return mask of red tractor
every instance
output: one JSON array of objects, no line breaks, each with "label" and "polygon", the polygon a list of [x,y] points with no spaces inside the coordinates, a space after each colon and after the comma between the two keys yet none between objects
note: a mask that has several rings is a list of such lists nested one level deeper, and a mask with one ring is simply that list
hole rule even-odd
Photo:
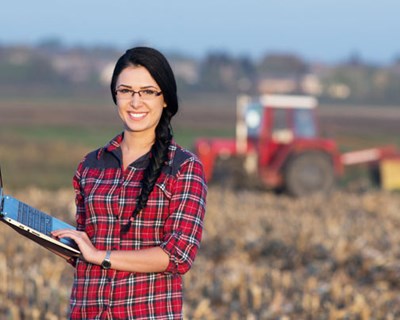
[{"label": "red tractor", "polygon": [[[239,177],[240,182],[249,181],[273,190],[282,190],[294,196],[300,196],[318,192],[328,192],[335,183],[336,178],[343,174],[345,165],[368,163],[373,168],[379,168],[380,159],[396,154],[395,148],[375,148],[341,154],[335,141],[319,137],[316,113],[317,100],[310,96],[264,95],[254,99],[244,95],[237,98],[237,116],[236,139],[214,138],[198,138],[195,143],[195,151],[204,165],[207,181],[211,180],[217,175],[216,168],[218,166],[225,170],[223,177]],[[227,168],[234,168],[234,171],[227,172]]]}]

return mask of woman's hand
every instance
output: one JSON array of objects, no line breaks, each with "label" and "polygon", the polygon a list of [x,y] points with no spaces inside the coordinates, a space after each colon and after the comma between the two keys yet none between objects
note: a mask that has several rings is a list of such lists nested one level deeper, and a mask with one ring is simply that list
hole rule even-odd
[{"label": "woman's hand", "polygon": [[103,259],[104,259],[105,253],[95,248],[88,236],[85,232],[69,229],[60,229],[52,232],[52,235],[58,239],[63,238],[70,238],[74,240],[78,246],[80,250],[85,261],[95,264],[100,265]]}]

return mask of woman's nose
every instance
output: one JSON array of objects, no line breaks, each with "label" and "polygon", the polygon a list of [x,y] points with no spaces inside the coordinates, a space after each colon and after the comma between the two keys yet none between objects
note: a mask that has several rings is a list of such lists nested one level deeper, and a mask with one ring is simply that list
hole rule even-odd
[{"label": "woman's nose", "polygon": [[136,106],[141,104],[142,100],[139,94],[140,93],[134,92],[131,98],[130,103],[131,105],[135,107]]}]

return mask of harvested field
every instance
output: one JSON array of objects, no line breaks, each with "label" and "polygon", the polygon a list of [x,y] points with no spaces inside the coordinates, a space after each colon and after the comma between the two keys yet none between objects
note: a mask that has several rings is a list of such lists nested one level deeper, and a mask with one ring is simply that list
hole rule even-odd
[{"label": "harvested field", "polygon": [[[185,319],[360,319],[400,319],[400,233],[396,230],[400,225],[400,194],[368,189],[356,184],[347,186],[325,197],[319,196],[303,199],[294,199],[259,191],[225,189],[221,186],[210,185],[204,237],[200,252],[193,268],[185,277]],[[12,188],[14,196],[38,208],[73,222],[74,202],[72,189],[49,190],[69,186],[75,166],[84,154],[108,140],[112,133],[120,131],[120,123],[107,94],[98,101],[0,101],[0,155],[6,187]],[[0,319],[65,319],[74,269],[60,258],[17,234],[6,225],[0,225]],[[325,136],[332,137],[345,150],[389,144],[400,144],[400,107],[335,106],[320,107],[321,129]],[[233,133],[235,120],[235,98],[201,97],[183,97],[179,114],[173,122],[175,130],[192,138],[197,134]],[[23,187],[33,185],[47,189]]]},{"label": "harvested field", "polygon": [[[397,229],[400,225],[400,199],[399,194],[372,190],[363,194],[347,190],[334,191],[330,196],[317,196],[305,199],[295,199],[262,192],[238,191],[211,185],[209,189],[208,204],[202,247],[193,268],[185,277],[185,318],[192,319],[398,319],[400,315],[400,234]],[[74,269],[44,249],[24,239],[5,225],[0,225],[0,292],[0,319],[64,319],[67,310],[69,293]],[[72,222],[74,209],[72,189],[53,192],[29,189],[13,195],[45,211],[49,211]]]}]

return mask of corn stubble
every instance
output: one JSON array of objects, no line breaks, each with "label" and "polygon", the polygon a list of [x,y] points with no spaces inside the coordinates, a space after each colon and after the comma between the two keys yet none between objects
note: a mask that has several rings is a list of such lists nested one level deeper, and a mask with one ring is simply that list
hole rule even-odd
[{"label": "corn stubble", "polygon": [[[192,270],[184,276],[185,319],[368,319],[396,319],[400,317],[400,232],[400,199],[398,194],[380,191],[362,192],[336,191],[329,195],[297,199],[261,192],[225,189],[210,185],[202,246]],[[24,239],[5,225],[0,225],[0,319],[65,319],[67,311],[70,288],[72,284],[73,268],[46,250]],[[73,195],[69,190],[53,192],[30,189],[15,195],[20,199],[73,222],[74,207]]]}]

